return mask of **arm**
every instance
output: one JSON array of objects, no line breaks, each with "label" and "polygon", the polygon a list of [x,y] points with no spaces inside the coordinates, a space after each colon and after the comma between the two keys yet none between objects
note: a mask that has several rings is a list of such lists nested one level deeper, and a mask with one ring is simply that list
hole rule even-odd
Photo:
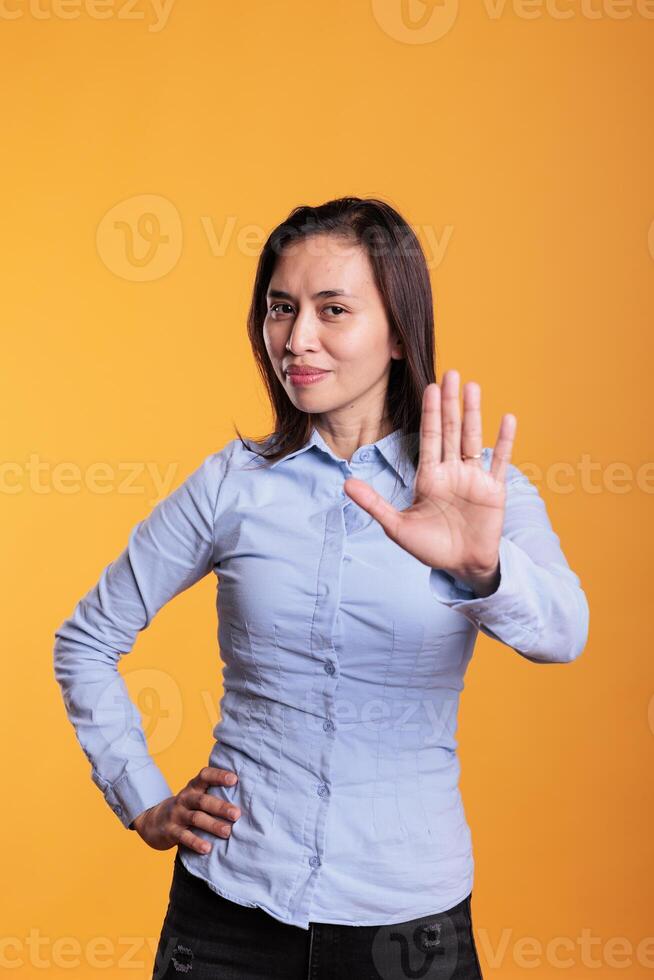
[{"label": "arm", "polygon": [[145,629],[159,609],[168,601],[206,575],[214,566],[214,521],[219,492],[227,465],[228,447],[207,457],[191,475],[131,530],[126,548],[102,573],[97,583],[77,604],[71,616],[55,631],[54,671],[70,721],[91,767],[91,777],[126,828],[144,811],[175,794],[149,753],[140,715],[131,699],[117,665],[122,654],[131,651],[139,631]]},{"label": "arm", "polygon": [[479,597],[462,582],[440,569],[431,568],[430,587],[435,597],[446,605],[457,610],[485,634],[511,647],[527,659],[537,663],[564,663],[576,659],[586,646],[589,626],[589,606],[578,577],[570,568],[551,525],[544,502],[536,486],[514,465],[510,463],[507,474],[507,492],[504,522],[499,548],[500,583],[490,595]]}]

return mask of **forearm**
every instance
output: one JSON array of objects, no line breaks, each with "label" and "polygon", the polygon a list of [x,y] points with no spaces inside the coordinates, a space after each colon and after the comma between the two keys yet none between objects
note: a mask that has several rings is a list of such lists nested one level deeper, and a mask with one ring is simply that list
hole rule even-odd
[{"label": "forearm", "polygon": [[587,640],[589,616],[587,600],[576,575],[566,566],[553,563],[539,565],[517,544],[503,537],[500,544],[499,584],[493,592],[480,597],[465,589],[463,582],[457,581],[435,569],[431,571],[431,588],[437,598],[469,619],[479,630],[511,647],[534,662],[566,662],[576,659],[584,649]]},{"label": "forearm", "polygon": [[430,586],[437,599],[464,615],[482,632],[513,648],[527,659],[541,663],[562,663],[577,659],[587,643],[589,624],[589,606],[578,576],[572,571],[560,546],[559,538],[553,530],[544,503],[537,489],[517,467],[511,466],[505,518],[496,566],[473,574],[465,571],[454,572],[443,569],[431,569]]}]

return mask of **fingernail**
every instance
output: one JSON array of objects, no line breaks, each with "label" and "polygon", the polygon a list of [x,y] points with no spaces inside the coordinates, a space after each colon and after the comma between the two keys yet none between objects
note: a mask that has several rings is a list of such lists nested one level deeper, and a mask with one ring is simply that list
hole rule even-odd
[{"label": "fingernail", "polygon": [[236,776],[232,774],[231,774],[226,777],[227,781],[230,785],[234,784],[236,781]]}]

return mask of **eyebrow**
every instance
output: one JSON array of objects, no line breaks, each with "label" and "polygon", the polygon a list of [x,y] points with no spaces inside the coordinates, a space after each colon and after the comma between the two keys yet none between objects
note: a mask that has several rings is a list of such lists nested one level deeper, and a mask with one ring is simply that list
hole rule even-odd
[{"label": "eyebrow", "polygon": [[[330,289],[322,290],[314,294],[311,298],[313,299],[334,297],[341,296],[347,296],[355,299],[354,294],[351,294],[340,288]],[[269,298],[286,299],[293,299],[293,296],[289,293],[285,291],[276,289],[269,289],[267,294]]]}]

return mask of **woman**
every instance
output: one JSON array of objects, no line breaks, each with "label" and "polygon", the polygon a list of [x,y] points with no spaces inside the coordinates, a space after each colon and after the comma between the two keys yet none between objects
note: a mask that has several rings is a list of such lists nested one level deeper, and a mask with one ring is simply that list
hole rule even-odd
[{"label": "woman", "polygon": [[[458,372],[447,371],[440,386],[435,381],[432,295],[424,256],[409,226],[391,206],[375,199],[348,198],[294,210],[271,234],[260,255],[248,325],[251,345],[274,409],[275,432],[258,444],[237,437],[212,454],[131,532],[127,546],[56,633],[55,670],[71,721],[92,765],[92,776],[119,818],[155,849],[177,847],[171,889],[153,974],[244,978],[433,977],[463,980],[482,977],[471,923],[473,849],[459,791],[455,732],[459,695],[479,630],[537,664],[570,662],[581,653],[587,640],[588,606],[578,578],[566,562],[538,491],[511,461],[516,416],[504,414],[494,448],[483,447],[479,384],[466,383],[460,417]],[[175,795],[147,750],[141,722],[115,665],[163,604],[212,570],[216,575],[224,689],[210,762]]]}]

